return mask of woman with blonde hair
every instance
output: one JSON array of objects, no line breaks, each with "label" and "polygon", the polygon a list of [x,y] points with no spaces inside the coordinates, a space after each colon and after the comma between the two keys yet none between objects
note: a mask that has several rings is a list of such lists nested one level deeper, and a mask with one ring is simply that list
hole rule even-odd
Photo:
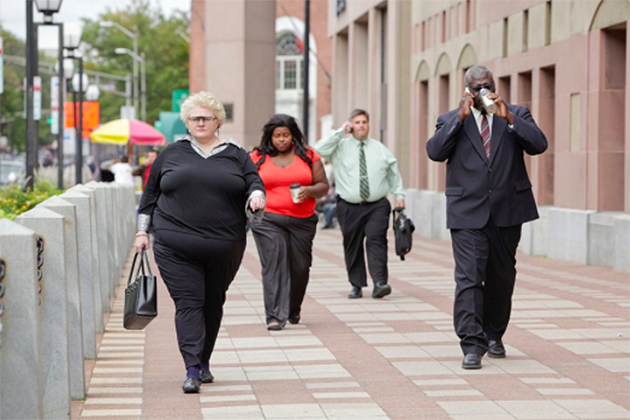
[{"label": "woman with blonde hair", "polygon": [[187,98],[181,106],[181,117],[191,134],[171,144],[155,159],[140,203],[135,247],[137,251],[149,248],[148,232],[151,227],[154,233],[154,254],[160,273],[175,304],[175,322],[179,348],[185,363],[187,375],[182,388],[185,393],[199,393],[201,384],[214,381],[209,366],[210,359],[220,327],[226,293],[240,265],[246,245],[246,219],[261,216],[265,205],[264,187],[256,167],[249,158],[248,153],[233,140],[223,140],[218,135],[219,129],[225,120],[225,110],[217,98],[209,92],[200,92]]}]

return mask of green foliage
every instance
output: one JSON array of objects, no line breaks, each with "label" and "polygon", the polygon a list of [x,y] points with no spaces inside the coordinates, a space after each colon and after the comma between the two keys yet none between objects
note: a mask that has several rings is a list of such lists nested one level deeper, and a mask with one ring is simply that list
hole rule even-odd
[{"label": "green foliage", "polygon": [[[26,126],[23,113],[24,109],[24,93],[22,89],[23,79],[25,76],[25,68],[10,63],[4,60],[4,91],[0,105],[0,134],[9,138],[9,148],[17,152],[21,152],[25,150],[25,136]],[[19,56],[24,56],[25,52],[25,44],[10,33],[4,30],[0,30],[0,34],[3,39],[3,52],[6,55]]]},{"label": "green foliage", "polygon": [[41,181],[36,183],[33,190],[23,191],[19,185],[13,185],[0,190],[0,218],[7,218],[13,221],[16,216],[29,210],[52,196],[62,193],[57,189],[48,181]]},{"label": "green foliage", "polygon": [[[174,90],[188,87],[189,44],[179,36],[177,32],[186,32],[189,25],[189,18],[184,14],[165,17],[159,7],[155,6],[148,0],[133,0],[126,8],[118,10],[108,9],[94,19],[84,19],[83,42],[89,46],[84,65],[86,69],[124,76],[133,74],[133,58],[127,54],[119,55],[115,53],[115,48],[126,48],[133,51],[133,40],[116,28],[100,28],[99,22],[113,21],[138,34],[138,54],[144,54],[146,65],[146,97],[147,123],[152,124],[159,116],[159,111],[171,111],[171,95]],[[120,107],[125,104],[125,99],[114,95],[101,89],[101,121],[106,122],[120,117]],[[125,92],[124,82],[119,82],[116,91]],[[137,77],[141,80],[140,65]]]},{"label": "green foliage", "polygon": [[[9,60],[4,60],[4,92],[1,97],[0,108],[0,135],[6,136],[9,141],[8,151],[19,153],[24,152],[26,147],[26,123],[24,113],[25,106],[24,102],[25,98],[23,88],[23,83],[25,75],[25,67],[23,63],[19,64]],[[50,102],[50,75],[42,72],[40,67],[39,74],[42,78],[42,116],[38,126],[38,144],[43,145],[50,145],[55,139],[54,135],[50,134],[50,128],[46,121],[50,111],[47,106]],[[5,56],[24,57],[25,53],[25,44],[9,32],[0,29],[0,35],[3,39],[3,52]],[[51,58],[40,52],[39,63],[46,61],[51,62]]]},{"label": "green foliage", "polygon": [[[109,9],[92,19],[85,19],[82,39],[84,51],[84,69],[122,76],[132,75],[133,61],[132,56],[115,54],[115,48],[122,47],[133,51],[133,40],[116,28],[100,28],[99,23],[105,21],[113,21],[138,34],[138,53],[144,54],[146,62],[146,90],[147,122],[151,124],[159,118],[159,111],[171,111],[171,95],[174,90],[188,87],[188,43],[178,36],[178,32],[186,32],[189,26],[189,19],[185,12],[165,17],[159,5],[147,0],[133,0],[122,9]],[[26,147],[26,124],[24,116],[24,93],[22,89],[25,72],[25,66],[4,60],[4,91],[0,105],[0,135],[8,137],[9,142],[8,152],[23,153]],[[52,144],[54,138],[47,123],[50,91],[50,75],[40,72],[42,79],[42,119],[39,123],[38,145]],[[101,123],[120,118],[120,107],[125,104],[125,99],[102,89],[99,100],[101,107]],[[0,35],[3,39],[4,55],[25,57],[25,43],[0,27]],[[125,82],[117,82],[115,88],[119,92],[125,92]],[[57,60],[40,52],[40,62]],[[139,66],[138,79],[142,80]]]}]

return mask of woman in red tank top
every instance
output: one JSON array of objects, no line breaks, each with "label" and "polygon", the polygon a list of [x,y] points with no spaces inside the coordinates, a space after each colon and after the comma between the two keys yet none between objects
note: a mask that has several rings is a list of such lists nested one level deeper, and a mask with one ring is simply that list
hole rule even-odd
[{"label": "woman in red tank top", "polygon": [[[275,114],[264,127],[261,142],[250,155],[257,167],[265,186],[267,204],[263,218],[259,223],[253,221],[250,225],[256,243],[262,267],[262,278],[266,315],[267,329],[272,330],[281,330],[289,322],[295,324],[301,320],[301,307],[308,283],[312,258],[312,245],[318,220],[315,210],[316,200],[326,194],[329,187],[323,165],[318,154],[305,144],[303,135],[293,117],[283,114]],[[300,185],[294,201],[290,187],[294,184]]]}]

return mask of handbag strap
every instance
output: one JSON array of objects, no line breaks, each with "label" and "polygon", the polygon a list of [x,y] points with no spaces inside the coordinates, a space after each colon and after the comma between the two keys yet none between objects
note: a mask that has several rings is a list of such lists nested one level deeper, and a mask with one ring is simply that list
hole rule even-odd
[{"label": "handbag strap", "polygon": [[[143,249],[140,255],[141,255],[140,262],[136,271],[136,278],[141,271],[143,276],[145,275],[145,263],[146,265],[146,270],[149,274],[150,277],[152,274],[146,250]],[[129,274],[127,285],[128,286],[131,284],[132,276],[134,272],[134,268],[139,254],[137,251],[135,254]]]},{"label": "handbag strap", "polygon": [[145,265],[146,263],[146,268],[149,275],[150,276],[152,276],[151,268],[149,263],[148,254],[144,248],[142,251],[141,261],[142,271],[143,275],[145,275],[144,271]]},{"label": "handbag strap", "polygon": [[128,282],[127,283],[127,287],[129,287],[131,283],[132,276],[138,255],[137,251],[134,256],[131,268],[129,272]]}]

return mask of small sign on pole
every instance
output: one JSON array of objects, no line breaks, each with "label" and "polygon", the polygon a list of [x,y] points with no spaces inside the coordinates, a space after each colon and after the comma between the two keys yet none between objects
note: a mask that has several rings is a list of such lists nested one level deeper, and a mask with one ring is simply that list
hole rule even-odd
[{"label": "small sign on pole", "polygon": [[2,94],[4,90],[4,80],[3,61],[3,40],[1,36],[0,38],[0,94]]},{"label": "small sign on pole", "polygon": [[185,101],[184,100],[188,98],[189,94],[189,90],[187,89],[180,89],[172,92],[172,111],[175,112],[180,112],[181,108],[181,104]]},{"label": "small sign on pole", "polygon": [[135,108],[132,106],[121,106],[120,109],[120,118],[123,119],[135,119]]},{"label": "small sign on pole", "polygon": [[41,76],[34,76],[33,81],[33,89],[34,87],[33,96],[33,116],[34,120],[39,121],[41,118],[42,101],[41,82]]}]

